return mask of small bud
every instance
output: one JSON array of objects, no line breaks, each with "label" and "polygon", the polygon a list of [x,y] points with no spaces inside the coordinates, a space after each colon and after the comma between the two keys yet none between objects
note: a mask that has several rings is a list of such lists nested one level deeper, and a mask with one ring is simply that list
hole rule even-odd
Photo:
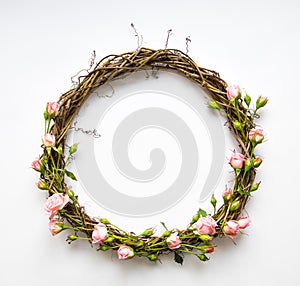
[{"label": "small bud", "polygon": [[37,187],[42,190],[47,190],[48,188],[47,184],[45,182],[41,181],[40,180],[37,184]]},{"label": "small bud", "polygon": [[247,158],[244,164],[245,168],[245,172],[249,171],[251,169],[252,165],[252,161],[248,158],[248,160]]},{"label": "small bud", "polygon": [[233,193],[232,189],[228,188],[224,190],[222,196],[225,204],[227,203],[232,199]]},{"label": "small bud", "polygon": [[162,237],[169,237],[171,235],[172,231],[170,230],[166,230],[162,235]]},{"label": "small bud", "polygon": [[253,161],[253,166],[256,168],[258,168],[261,164],[263,160],[261,159],[263,158],[257,157],[259,158],[255,158]]},{"label": "small bud", "polygon": [[244,100],[247,106],[249,107],[249,106],[251,102],[251,98],[246,92],[245,98],[244,96]]},{"label": "small bud", "polygon": [[215,208],[217,203],[217,201],[214,195],[215,194],[212,194],[211,199],[210,201],[213,207]]},{"label": "small bud", "polygon": [[67,239],[67,240],[72,241],[74,241],[78,239],[78,236],[74,235],[69,235]]},{"label": "small bud", "polygon": [[257,184],[253,184],[250,189],[250,192],[256,191],[259,187],[259,183],[255,183]]},{"label": "small bud", "polygon": [[62,146],[61,145],[57,148],[56,152],[57,150],[58,154],[62,154],[63,152]]},{"label": "small bud", "polygon": [[243,130],[243,124],[236,120],[236,121],[233,122],[233,125],[234,129],[239,130]]},{"label": "small bud", "polygon": [[209,246],[211,247],[207,247],[205,250],[205,253],[210,253],[214,252],[214,247],[213,246]]},{"label": "small bud", "polygon": [[67,195],[70,197],[68,198],[74,199],[74,191],[69,189],[67,192]]},{"label": "small bud", "polygon": [[138,248],[144,245],[144,242],[141,240],[140,240],[136,242],[135,245],[137,248]]},{"label": "small bud", "polygon": [[213,238],[213,237],[207,234],[203,234],[198,237],[204,242],[207,242],[212,240]]},{"label": "small bud", "polygon": [[192,217],[191,225],[192,224],[193,224],[199,220],[200,216],[198,213],[196,214]]},{"label": "small bud", "polygon": [[110,224],[109,220],[105,218],[101,218],[100,221],[102,223],[108,225],[106,224]]},{"label": "small bud", "polygon": [[101,245],[100,248],[100,250],[105,251],[109,250],[111,248],[109,246],[105,245]]},{"label": "small bud", "polygon": [[151,261],[156,261],[157,259],[157,255],[155,254],[151,254],[146,257]]},{"label": "small bud", "polygon": [[109,236],[105,241],[105,243],[110,243],[114,241],[115,239],[115,237],[113,236]]},{"label": "small bud", "polygon": [[230,211],[234,211],[238,209],[239,209],[239,208],[241,205],[240,201],[234,201],[230,206]]},{"label": "small bud", "polygon": [[[55,102],[48,102],[46,106],[46,110],[44,114],[45,119],[50,119],[54,118],[58,113],[60,107],[59,103]],[[46,117],[47,115],[47,118]]]},{"label": "small bud", "polygon": [[154,231],[156,231],[152,228],[149,228],[145,230],[140,234],[140,236],[149,237],[152,235],[153,235]]},{"label": "small bud", "polygon": [[257,110],[262,107],[266,105],[268,101],[268,98],[261,96],[260,95],[256,102],[256,110]]},{"label": "small bud", "polygon": [[202,261],[207,261],[208,259],[208,257],[206,255],[202,254],[197,254],[196,256]]},{"label": "small bud", "polygon": [[76,143],[72,145],[69,150],[69,154],[71,155],[77,151],[78,144]]},{"label": "small bud", "polygon": [[220,107],[216,101],[209,101],[209,107],[215,109],[220,110]]}]

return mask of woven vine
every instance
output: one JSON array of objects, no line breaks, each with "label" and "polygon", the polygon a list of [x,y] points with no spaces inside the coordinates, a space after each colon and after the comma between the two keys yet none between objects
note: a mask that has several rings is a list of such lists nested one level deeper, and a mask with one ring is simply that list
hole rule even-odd
[{"label": "woven vine", "polygon": [[[37,187],[48,191],[49,197],[46,205],[50,219],[49,226],[53,235],[65,230],[72,231],[67,240],[71,242],[77,240],[87,240],[99,250],[117,250],[120,259],[126,259],[135,256],[143,256],[152,261],[158,260],[161,254],[174,253],[176,262],[182,263],[184,253],[193,254],[203,261],[208,260],[207,253],[214,251],[213,238],[227,236],[234,239],[239,229],[243,229],[249,225],[250,220],[242,215],[246,205],[253,191],[257,190],[260,183],[255,183],[256,169],[263,160],[254,154],[255,147],[263,141],[262,130],[256,127],[257,111],[267,103],[267,98],[260,96],[251,108],[251,97],[237,86],[229,86],[215,71],[200,67],[186,54],[177,49],[167,49],[155,50],[147,48],[141,48],[133,52],[107,56],[100,60],[86,76],[80,77],[76,86],[61,96],[56,103],[48,103],[44,114],[45,122],[45,133],[43,139],[43,153],[38,160],[33,162],[33,168],[40,172],[40,180]],[[209,214],[200,208],[189,222],[186,230],[174,229],[170,230],[163,224],[166,229],[164,233],[156,235],[154,229],[150,227],[140,234],[136,234],[130,231],[125,231],[100,215],[99,218],[92,218],[85,211],[84,206],[80,205],[78,197],[68,187],[65,181],[66,176],[76,180],[74,174],[67,170],[69,160],[73,157],[77,149],[76,143],[70,147],[65,146],[67,135],[79,110],[86,99],[98,87],[120,77],[147,68],[158,70],[173,70],[195,82],[205,89],[211,97],[208,106],[222,112],[226,118],[227,124],[238,143],[239,149],[235,156],[240,155],[237,166],[234,155],[230,163],[234,171],[233,186],[224,192],[222,205],[216,209],[217,199],[212,195],[213,214]]]}]

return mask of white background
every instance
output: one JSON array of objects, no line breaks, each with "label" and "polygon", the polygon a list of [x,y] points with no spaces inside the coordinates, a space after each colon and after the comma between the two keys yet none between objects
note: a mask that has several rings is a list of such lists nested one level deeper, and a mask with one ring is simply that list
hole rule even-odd
[{"label": "white background", "polygon": [[[1,147],[0,151],[1,189],[0,285],[133,285],[179,285],[183,284],[212,285],[299,285],[299,228],[298,223],[299,198],[299,110],[298,105],[299,91],[300,35],[299,0],[232,1],[129,1],[56,1],[6,1],[0,0],[0,26],[1,108],[0,113]],[[208,263],[200,263],[193,257],[186,257],[183,267],[164,257],[161,265],[139,259],[120,261],[109,253],[99,253],[90,248],[88,243],[67,244],[63,233],[53,238],[49,233],[43,209],[46,195],[34,187],[38,177],[30,168],[30,162],[39,155],[42,126],[42,112],[47,101],[53,101],[70,88],[70,77],[86,66],[92,50],[96,50],[99,59],[108,54],[134,50],[138,46],[130,25],[132,21],[144,38],[144,46],[155,48],[164,48],[168,28],[174,30],[168,46],[184,50],[186,35],[191,38],[189,55],[201,66],[217,70],[228,83],[238,83],[254,96],[261,94],[270,98],[268,106],[263,113],[260,122],[266,131],[268,140],[260,149],[265,161],[259,171],[263,181],[261,187],[247,206],[247,210],[252,220],[252,225],[235,247],[229,240],[222,241]]]}]

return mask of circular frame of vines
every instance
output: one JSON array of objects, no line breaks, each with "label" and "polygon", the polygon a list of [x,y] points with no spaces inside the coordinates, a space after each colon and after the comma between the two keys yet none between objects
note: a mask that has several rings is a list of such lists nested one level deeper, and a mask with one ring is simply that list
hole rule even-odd
[{"label": "circular frame of vines", "polygon": [[[49,228],[53,236],[65,230],[71,231],[67,238],[68,243],[78,240],[86,240],[100,251],[115,250],[119,259],[127,259],[137,256],[145,257],[152,261],[157,261],[161,255],[173,253],[175,261],[182,264],[184,254],[193,254],[202,261],[209,260],[208,253],[213,252],[215,248],[214,239],[218,237],[228,237],[234,240],[241,230],[245,228],[250,224],[250,220],[247,216],[243,216],[244,209],[253,191],[258,189],[260,182],[255,182],[256,169],[261,164],[262,159],[254,154],[254,148],[264,140],[263,130],[257,127],[254,121],[258,118],[257,111],[267,103],[268,99],[260,95],[252,105],[251,97],[236,85],[228,86],[226,82],[214,71],[200,67],[186,54],[179,50],[173,49],[167,49],[155,50],[147,48],[141,48],[133,52],[107,56],[98,62],[86,76],[80,77],[77,85],[61,96],[57,102],[48,102],[44,113],[45,127],[42,143],[43,154],[32,163],[32,168],[40,173],[40,178],[37,184],[39,189],[47,190],[49,195],[45,207],[46,212],[49,216]],[[73,157],[77,149],[76,143],[69,147],[65,146],[66,138],[75,116],[85,100],[94,89],[125,74],[135,72],[143,68],[147,68],[176,71],[200,85],[209,93],[211,99],[208,103],[209,107],[222,112],[227,120],[227,124],[238,143],[240,150],[233,152],[229,162],[234,172],[233,185],[222,192],[222,201],[220,205],[213,194],[211,198],[213,213],[210,214],[200,208],[189,221],[186,229],[169,229],[163,224],[165,231],[161,234],[157,235],[154,228],[150,227],[140,234],[126,231],[115,225],[105,218],[92,218],[85,211],[84,206],[80,205],[78,198],[65,182],[66,176],[76,181],[75,175],[67,169],[69,160]]]}]

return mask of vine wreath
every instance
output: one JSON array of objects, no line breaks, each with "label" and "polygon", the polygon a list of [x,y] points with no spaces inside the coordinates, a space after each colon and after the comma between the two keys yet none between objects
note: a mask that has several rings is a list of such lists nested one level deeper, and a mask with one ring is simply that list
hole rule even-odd
[{"label": "vine wreath", "polygon": [[[99,61],[88,75],[80,78],[76,86],[61,96],[57,102],[48,102],[44,113],[45,129],[42,141],[43,154],[32,163],[32,168],[40,173],[40,179],[37,185],[39,189],[47,190],[49,196],[46,202],[45,210],[49,216],[49,228],[53,236],[64,230],[72,231],[66,240],[70,243],[76,240],[86,240],[92,245],[96,245],[99,251],[116,250],[119,259],[127,259],[137,256],[145,257],[152,261],[159,260],[160,255],[164,254],[173,253],[175,261],[182,264],[184,254],[193,254],[203,262],[209,259],[207,254],[214,251],[213,240],[218,237],[229,237],[233,240],[241,230],[249,226],[250,220],[247,216],[243,216],[243,211],[252,192],[258,189],[260,182],[255,182],[256,169],[262,162],[262,158],[255,156],[254,148],[264,140],[263,130],[257,127],[254,121],[258,118],[257,111],[267,103],[268,99],[260,95],[255,102],[251,105],[251,97],[237,85],[228,86],[226,82],[214,71],[200,67],[186,54],[179,50],[173,49],[166,49],[156,50],[145,48],[141,48],[133,52],[129,52],[118,55],[110,55]],[[125,231],[115,225],[105,218],[92,218],[85,211],[84,206],[80,205],[78,198],[65,182],[66,176],[76,181],[75,175],[67,169],[69,160],[73,157],[77,149],[77,143],[67,148],[65,144],[68,130],[72,127],[72,123],[76,114],[85,100],[94,89],[120,76],[148,67],[158,69],[164,69],[177,71],[206,89],[211,97],[208,106],[221,112],[226,116],[228,126],[238,142],[240,150],[232,153],[229,163],[234,171],[234,179],[231,187],[223,190],[221,206],[217,209],[217,201],[214,195],[210,198],[214,214],[209,214],[201,209],[193,216],[185,229],[169,229],[162,223],[165,229],[164,233],[157,235],[154,228],[148,228],[140,234]]]}]

